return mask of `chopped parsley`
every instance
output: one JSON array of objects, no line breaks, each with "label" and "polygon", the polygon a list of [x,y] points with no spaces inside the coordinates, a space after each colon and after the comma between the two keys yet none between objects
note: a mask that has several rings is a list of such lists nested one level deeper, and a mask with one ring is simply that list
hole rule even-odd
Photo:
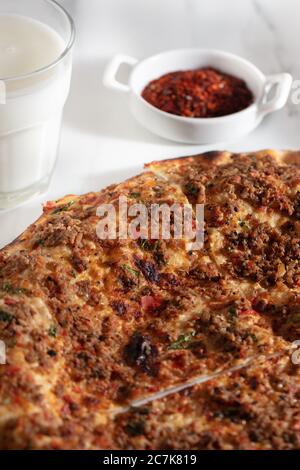
[{"label": "chopped parsley", "polygon": [[176,341],[170,344],[169,348],[167,349],[172,350],[177,350],[188,349],[191,347],[193,338],[195,337],[196,333],[195,331],[182,335],[180,335]]},{"label": "chopped parsley", "polygon": [[230,307],[228,311],[228,315],[231,320],[235,319],[238,316],[237,311],[235,307]]},{"label": "chopped parsley", "polygon": [[160,247],[160,241],[158,240],[151,240],[139,238],[138,243],[142,249],[143,249],[150,252],[158,250]]},{"label": "chopped parsley", "polygon": [[70,202],[63,206],[57,207],[57,208],[53,210],[52,214],[56,214],[60,213],[64,211],[67,211],[74,203],[74,201],[70,201]]},{"label": "chopped parsley", "polygon": [[49,328],[48,332],[49,336],[54,337],[58,336],[57,335],[57,327],[54,325],[53,325]]},{"label": "chopped parsley", "polygon": [[5,311],[1,310],[0,311],[0,321],[5,322],[11,322],[14,318],[15,317],[11,314]]},{"label": "chopped parsley", "polygon": [[125,264],[123,264],[122,267],[123,269],[132,274],[139,277],[140,273],[138,270],[136,270],[130,266]]},{"label": "chopped parsley", "polygon": [[196,197],[198,195],[199,191],[198,187],[194,184],[192,182],[188,182],[185,186],[186,193],[190,196],[192,196]]},{"label": "chopped parsley", "polygon": [[152,245],[154,245],[147,239],[139,239],[138,242],[139,246],[143,249],[147,251],[152,251],[153,247]]},{"label": "chopped parsley", "polygon": [[141,193],[139,192],[132,192],[128,195],[131,195],[129,196],[135,199],[137,199],[141,197]]},{"label": "chopped parsley", "polygon": [[249,226],[247,222],[243,220],[241,220],[240,219],[239,224],[242,228],[247,228],[248,230]]},{"label": "chopped parsley", "polygon": [[144,434],[145,428],[145,423],[142,421],[130,421],[132,422],[128,422],[125,427],[125,431],[129,436],[134,437]]},{"label": "chopped parsley", "polygon": [[138,241],[139,246],[144,250],[153,254],[155,261],[160,265],[162,265],[166,263],[162,249],[160,240],[155,240],[141,239],[141,237]]},{"label": "chopped parsley", "polygon": [[6,283],[2,285],[0,289],[1,290],[7,293],[13,295],[17,295],[24,294],[28,291],[26,289],[22,288],[15,287],[13,286],[9,283]]},{"label": "chopped parsley", "polygon": [[254,343],[257,343],[258,341],[258,339],[256,335],[252,333],[249,334],[249,335]]}]

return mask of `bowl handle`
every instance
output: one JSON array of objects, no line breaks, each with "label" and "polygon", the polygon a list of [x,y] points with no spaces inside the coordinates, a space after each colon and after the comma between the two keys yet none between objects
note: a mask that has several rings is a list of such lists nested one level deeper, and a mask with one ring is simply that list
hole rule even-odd
[{"label": "bowl handle", "polygon": [[123,54],[119,54],[114,56],[107,65],[104,72],[103,79],[103,84],[108,88],[126,93],[130,91],[130,87],[129,86],[118,81],[116,77],[117,73],[119,69],[122,64],[126,64],[132,66],[136,65],[138,60],[132,57]]},{"label": "bowl handle", "polygon": [[[291,89],[293,79],[291,75],[287,73],[278,74],[267,76],[266,79],[264,89],[263,96],[258,108],[259,114],[263,117],[268,114],[284,107],[288,99]],[[270,99],[268,99],[269,95],[271,91],[275,86],[275,92],[274,96]]]}]

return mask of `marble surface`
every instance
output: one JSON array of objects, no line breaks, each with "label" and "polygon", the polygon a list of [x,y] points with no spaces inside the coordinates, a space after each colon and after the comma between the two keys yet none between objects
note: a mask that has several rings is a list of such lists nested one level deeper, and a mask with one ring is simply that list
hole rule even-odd
[{"label": "marble surface", "polygon": [[[300,41],[300,32],[298,21],[300,14],[300,0],[162,0],[59,0],[74,17],[77,29],[77,38],[74,57],[74,69],[70,96],[65,110],[59,158],[55,173],[48,193],[13,210],[0,212],[0,246],[4,245],[15,237],[40,214],[42,201],[59,197],[67,193],[80,193],[101,188],[111,183],[120,181],[140,171],[144,162],[171,156],[192,154],[221,146],[207,147],[175,144],[156,137],[138,125],[129,113],[127,99],[104,88],[101,83],[102,75],[106,63],[113,54],[121,52],[141,59],[163,50],[182,47],[208,47],[224,49],[243,56],[252,61],[267,74],[290,71],[295,80],[300,78],[300,58],[298,52]],[[300,148],[300,104],[294,104],[291,98],[286,108],[268,117],[256,131],[239,141],[228,145],[227,149],[238,151],[265,148]]]}]

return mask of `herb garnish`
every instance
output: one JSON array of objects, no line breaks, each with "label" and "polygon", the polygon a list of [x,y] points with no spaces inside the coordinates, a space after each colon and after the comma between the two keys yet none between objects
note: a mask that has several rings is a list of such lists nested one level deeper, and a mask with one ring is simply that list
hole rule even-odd
[{"label": "herb garnish", "polygon": [[151,246],[153,245],[148,239],[144,239],[140,238],[139,240],[138,238],[138,243],[141,248],[147,251],[152,251],[153,247]]},{"label": "herb garnish", "polygon": [[70,202],[63,206],[57,207],[57,208],[53,210],[52,214],[57,214],[67,210],[74,204],[74,201],[70,201]]},{"label": "herb garnish", "polygon": [[134,275],[139,277],[140,276],[140,272],[136,270],[130,266],[125,264],[124,265],[123,263],[122,268],[125,270],[129,272]]},{"label": "herb garnish", "polygon": [[240,220],[239,223],[239,225],[243,228],[249,229],[249,226],[247,222],[243,220]]},{"label": "herb garnish", "polygon": [[129,194],[132,198],[136,199],[140,198],[141,194],[142,193],[136,192],[132,192]]},{"label": "herb garnish", "polygon": [[138,243],[143,250],[151,252],[160,249],[160,241],[158,240],[153,240],[144,239],[140,238],[139,240],[138,238]]},{"label": "herb garnish", "polygon": [[258,339],[256,335],[252,333],[249,334],[249,335],[254,343],[257,343],[258,341]]},{"label": "herb garnish", "polygon": [[16,295],[25,294],[27,291],[27,289],[21,288],[17,288],[13,286],[9,283],[6,283],[2,285],[0,289],[1,290],[9,294],[14,295],[14,294]]},{"label": "herb garnish", "polygon": [[54,337],[58,336],[57,335],[57,327],[54,325],[53,325],[49,328],[48,332],[49,336]]},{"label": "herb garnish", "polygon": [[133,422],[128,422],[125,427],[125,431],[129,436],[133,437],[138,436],[143,434],[145,429],[145,423],[142,421],[131,421]]},{"label": "herb garnish", "polygon": [[1,310],[0,311],[0,321],[5,322],[11,322],[14,318],[15,317],[11,314],[5,311]]},{"label": "herb garnish", "polygon": [[238,316],[237,311],[235,307],[230,307],[228,311],[228,315],[231,320],[235,319]]},{"label": "herb garnish", "polygon": [[192,182],[188,182],[185,186],[186,193],[190,196],[192,196],[196,197],[198,195],[199,191],[198,187],[193,184]]},{"label": "herb garnish", "polygon": [[195,331],[182,335],[180,335],[176,341],[170,344],[169,348],[167,349],[172,350],[176,350],[189,349],[191,346],[192,341],[196,334],[196,332]]},{"label": "herb garnish", "polygon": [[163,265],[166,262],[164,257],[164,253],[163,253],[160,240],[153,240],[144,239],[140,238],[138,241],[139,246],[144,250],[153,254],[155,260],[159,265]]}]

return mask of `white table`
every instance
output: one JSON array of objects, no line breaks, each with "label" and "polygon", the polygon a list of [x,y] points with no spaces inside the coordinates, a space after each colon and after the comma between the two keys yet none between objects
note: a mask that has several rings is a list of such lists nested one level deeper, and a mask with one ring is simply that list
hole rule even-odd
[{"label": "white table", "polygon": [[[0,212],[0,246],[4,245],[15,237],[40,214],[42,201],[54,199],[69,193],[81,193],[99,189],[111,183],[120,181],[140,171],[144,162],[171,156],[194,154],[209,149],[201,146],[177,145],[154,136],[139,126],[129,114],[126,98],[104,89],[101,84],[101,77],[106,62],[113,54],[121,52],[141,59],[159,51],[181,47],[210,47],[224,49],[241,55],[252,61],[267,74],[285,71],[292,73],[295,79],[300,79],[300,59],[299,55],[300,35],[299,23],[300,11],[299,0],[75,0],[60,0],[73,16],[77,26],[77,39],[74,60],[74,72],[70,97],[65,111],[59,159],[51,186],[48,193],[13,210]],[[252,134],[238,142],[227,146],[229,150],[253,150],[263,148],[300,148],[300,105],[294,105],[291,100],[287,107],[269,118]]]}]

